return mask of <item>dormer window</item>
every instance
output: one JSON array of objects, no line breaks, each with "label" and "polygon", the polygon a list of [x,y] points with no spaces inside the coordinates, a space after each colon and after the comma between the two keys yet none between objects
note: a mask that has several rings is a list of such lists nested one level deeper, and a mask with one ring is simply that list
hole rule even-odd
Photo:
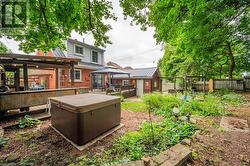
[{"label": "dormer window", "polygon": [[92,51],[92,62],[97,63],[98,63],[98,52],[94,51]]},{"label": "dormer window", "polygon": [[83,55],[83,47],[79,46],[80,45],[75,45],[75,54],[82,55]]}]

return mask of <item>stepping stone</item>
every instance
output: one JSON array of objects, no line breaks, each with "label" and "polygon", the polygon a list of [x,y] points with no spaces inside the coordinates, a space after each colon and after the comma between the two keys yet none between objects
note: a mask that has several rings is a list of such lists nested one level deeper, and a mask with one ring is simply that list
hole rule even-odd
[{"label": "stepping stone", "polygon": [[230,131],[245,132],[250,132],[247,120],[237,118],[233,117],[222,117],[220,124],[220,127],[226,131]]},{"label": "stepping stone", "polygon": [[178,144],[165,151],[156,156],[152,157],[152,159],[154,163],[153,165],[170,166],[181,166],[186,165],[187,161],[191,158],[191,152],[189,148],[181,144]]}]

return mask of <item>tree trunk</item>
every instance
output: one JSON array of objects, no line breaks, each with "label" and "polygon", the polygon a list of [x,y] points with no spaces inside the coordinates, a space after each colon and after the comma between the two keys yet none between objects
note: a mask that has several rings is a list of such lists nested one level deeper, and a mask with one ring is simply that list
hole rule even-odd
[{"label": "tree trunk", "polygon": [[228,53],[229,61],[229,70],[228,73],[229,71],[228,76],[231,80],[233,77],[233,72],[235,68],[235,61],[232,50],[231,43],[229,42],[227,42],[227,45],[226,45]]}]

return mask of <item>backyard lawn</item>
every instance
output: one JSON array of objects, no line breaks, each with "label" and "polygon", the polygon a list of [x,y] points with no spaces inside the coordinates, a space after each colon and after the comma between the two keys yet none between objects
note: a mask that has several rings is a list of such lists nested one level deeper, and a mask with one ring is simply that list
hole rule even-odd
[{"label": "backyard lawn", "polygon": [[145,103],[141,101],[137,102],[133,101],[124,101],[121,106],[123,110],[128,110],[134,112],[146,112],[147,110],[146,104]]},{"label": "backyard lawn", "polygon": [[[202,94],[191,95],[185,98],[183,94],[169,95],[162,95],[158,93],[149,94],[144,96],[141,101],[126,101],[122,102],[122,122],[125,126],[104,139],[98,142],[81,152],[79,151],[66,141],[49,126],[50,121],[36,122],[31,119],[27,118],[20,123],[19,127],[5,130],[4,135],[0,141],[1,145],[0,156],[0,165],[18,163],[17,165],[109,165],[131,161],[138,160],[145,156],[153,156],[173,146],[186,138],[191,138],[196,131],[200,131],[192,141],[191,145],[193,149],[193,160],[188,164],[193,165],[219,165],[224,162],[233,165],[245,165],[250,164],[250,148],[250,137],[249,133],[243,133],[237,134],[223,130],[220,126],[220,121],[222,116],[236,117],[246,119],[250,122],[250,108],[249,104],[250,94],[244,96],[228,91],[221,92],[209,94],[205,96]],[[184,119],[189,112],[194,117],[198,117],[199,121],[195,123],[186,122]],[[178,114],[179,118],[177,121],[173,115],[173,108],[178,108],[179,112]],[[152,125],[149,121],[148,109],[152,114]],[[6,138],[4,142],[3,138]]]}]

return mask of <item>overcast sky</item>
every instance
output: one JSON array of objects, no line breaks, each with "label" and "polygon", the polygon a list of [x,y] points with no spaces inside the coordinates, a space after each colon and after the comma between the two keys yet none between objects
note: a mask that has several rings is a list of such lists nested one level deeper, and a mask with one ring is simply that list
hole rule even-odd
[{"label": "overcast sky", "polygon": [[[140,30],[139,26],[131,26],[129,21],[123,19],[122,10],[119,6],[119,0],[112,0],[114,8],[115,15],[118,17],[118,21],[108,21],[111,25],[113,29],[108,33],[113,44],[111,45],[107,45],[105,55],[105,62],[112,61],[124,67],[127,66],[131,66],[135,68],[140,67],[149,67],[156,66],[158,60],[162,57],[163,53],[160,46],[156,45],[156,41],[153,37],[154,31],[152,28],[149,29],[145,32]],[[14,53],[23,53],[19,49],[17,42],[5,38],[1,38],[0,41],[4,42]],[[81,36],[73,31],[71,38],[76,39],[82,41],[84,37],[86,43],[93,44],[94,42],[92,35],[87,35]]]}]

